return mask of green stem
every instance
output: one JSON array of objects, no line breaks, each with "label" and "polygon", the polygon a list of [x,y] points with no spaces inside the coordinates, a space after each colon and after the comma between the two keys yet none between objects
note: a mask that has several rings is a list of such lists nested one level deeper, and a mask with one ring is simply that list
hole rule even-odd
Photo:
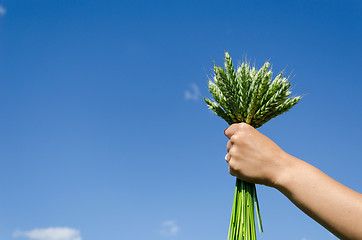
[{"label": "green stem", "polygon": [[236,179],[235,191],[234,195],[234,199],[228,234],[227,240],[256,240],[255,211],[259,229],[260,233],[263,231],[258,200],[256,192],[255,184],[244,182],[239,179]]}]

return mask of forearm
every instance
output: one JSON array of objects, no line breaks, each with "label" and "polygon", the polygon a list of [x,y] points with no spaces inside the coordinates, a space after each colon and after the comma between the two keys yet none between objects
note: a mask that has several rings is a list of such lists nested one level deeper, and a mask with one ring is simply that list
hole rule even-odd
[{"label": "forearm", "polygon": [[249,182],[275,187],[285,195],[297,206],[303,211],[338,237],[344,240],[362,240],[362,195],[350,189],[334,180],[313,166],[286,153],[272,141],[249,125],[244,123],[234,124],[225,130],[225,134],[229,139],[227,146],[228,155],[226,160],[229,164],[229,172],[240,179]]},{"label": "forearm", "polygon": [[290,155],[284,155],[286,165],[277,179],[275,183],[275,187],[291,200],[299,208],[338,237],[342,239],[362,239],[362,195],[350,189],[334,180],[313,166]]}]

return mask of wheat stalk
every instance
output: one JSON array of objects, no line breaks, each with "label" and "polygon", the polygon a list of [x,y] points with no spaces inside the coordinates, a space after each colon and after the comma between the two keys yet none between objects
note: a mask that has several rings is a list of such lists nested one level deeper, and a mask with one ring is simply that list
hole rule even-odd
[{"label": "wheat stalk", "polygon": [[[229,124],[244,122],[256,128],[261,126],[268,121],[292,108],[301,98],[300,96],[294,97],[289,97],[291,93],[290,88],[290,83],[288,78],[283,77],[283,73],[278,74],[272,81],[272,72],[268,61],[258,70],[245,60],[235,71],[229,52],[225,52],[225,57],[224,68],[214,65],[214,72],[213,81],[209,79],[209,91],[212,95],[215,101],[205,98],[204,99],[209,108],[222,118]],[[257,214],[257,219],[260,233],[263,231],[255,185],[237,179],[236,183],[233,207],[228,235],[228,240],[256,240],[255,213]]]}]

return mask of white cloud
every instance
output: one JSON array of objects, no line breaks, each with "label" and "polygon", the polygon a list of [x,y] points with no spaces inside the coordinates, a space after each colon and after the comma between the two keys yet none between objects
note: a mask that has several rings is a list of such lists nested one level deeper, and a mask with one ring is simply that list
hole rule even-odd
[{"label": "white cloud", "polygon": [[37,228],[30,231],[16,231],[13,233],[13,237],[25,237],[30,239],[39,240],[82,240],[79,230],[65,227],[52,227],[48,228]]},{"label": "white cloud", "polygon": [[301,240],[308,240],[306,238],[302,238]]},{"label": "white cloud", "polygon": [[185,91],[184,96],[186,100],[196,100],[194,101],[198,100],[200,93],[198,86],[195,84],[190,84],[191,89],[190,91],[188,90]]},{"label": "white cloud", "polygon": [[164,221],[161,225],[162,228],[160,232],[162,234],[160,235],[169,236],[174,236],[178,233],[180,229],[178,225],[177,225],[175,221],[167,220],[169,221]]},{"label": "white cloud", "polygon": [[6,14],[6,10],[1,4],[0,6],[0,16],[4,16]]}]

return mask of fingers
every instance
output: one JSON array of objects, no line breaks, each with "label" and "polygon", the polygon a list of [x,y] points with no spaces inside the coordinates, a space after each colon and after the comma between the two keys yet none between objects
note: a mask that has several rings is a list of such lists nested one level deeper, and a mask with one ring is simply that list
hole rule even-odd
[{"label": "fingers", "polygon": [[232,157],[228,154],[226,154],[225,157],[226,162],[229,163],[229,162],[231,158]]},{"label": "fingers", "polygon": [[227,152],[229,152],[233,144],[232,141],[228,141],[226,149],[227,149]]},{"label": "fingers", "polygon": [[225,129],[224,133],[229,139],[237,132],[241,132],[250,130],[250,128],[252,128],[249,124],[243,123],[235,123],[237,124],[233,124],[226,129]]},{"label": "fingers", "polygon": [[238,127],[239,124],[233,124],[230,126],[226,129],[225,129],[224,133],[226,136],[227,137],[230,139],[232,135],[235,135],[233,134],[237,131]]},{"label": "fingers", "polygon": [[228,170],[230,174],[231,175],[233,176],[237,176],[237,172],[232,168],[231,168],[229,164]]},{"label": "fingers", "polygon": [[245,134],[244,134],[250,126],[250,125],[243,123],[239,123],[241,124],[234,124],[225,130],[225,134],[229,139],[228,143],[227,144],[227,151],[230,152],[231,147],[235,144],[237,144],[244,141],[245,139]]},{"label": "fingers", "polygon": [[228,164],[228,169],[229,173],[233,176],[237,176],[238,171],[237,170],[236,168],[235,170],[235,163],[231,161],[232,159],[232,157],[229,152],[227,155],[226,153],[225,159]]},{"label": "fingers", "polygon": [[[252,128],[249,124],[243,123],[236,123],[238,124],[233,124],[224,131],[224,134],[230,139],[228,140],[226,148],[228,153],[225,157],[225,159],[229,166],[228,167],[229,173],[233,176],[238,176],[239,172],[239,168],[241,163],[240,154],[232,155],[239,151],[240,153],[240,147],[243,146],[243,143],[248,136]],[[235,160],[236,155],[240,155],[239,156]],[[229,154],[231,150],[232,154]]]}]

